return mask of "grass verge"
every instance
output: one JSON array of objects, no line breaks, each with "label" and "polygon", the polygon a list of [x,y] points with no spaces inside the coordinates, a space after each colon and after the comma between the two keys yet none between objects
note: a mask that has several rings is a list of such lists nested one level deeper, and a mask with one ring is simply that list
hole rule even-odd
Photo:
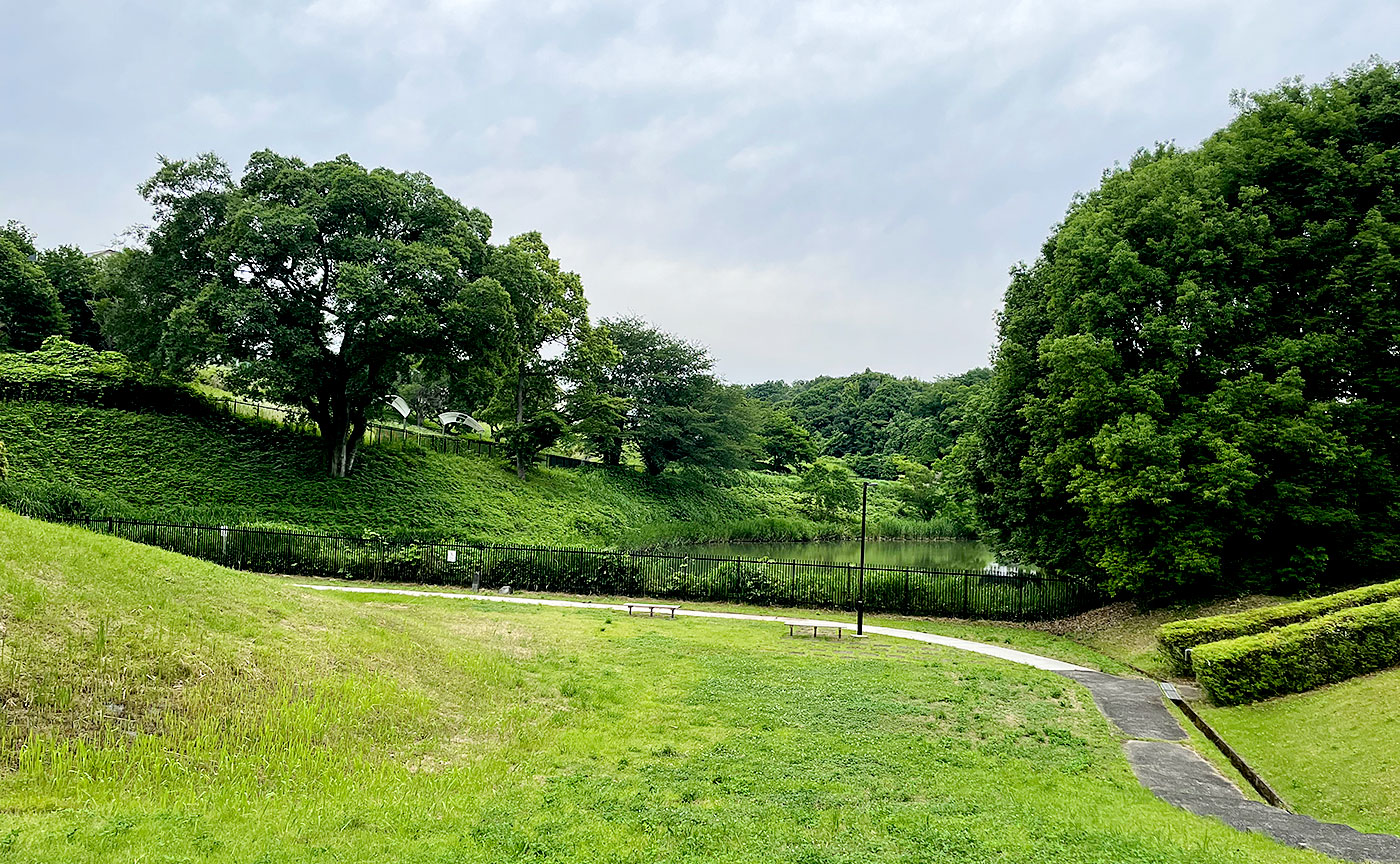
[{"label": "grass verge", "polygon": [[0,512],[0,677],[5,703],[0,791],[4,856],[11,861],[658,861],[1265,862],[1324,860],[1186,813],[1155,799],[1134,780],[1112,731],[1081,688],[1057,676],[961,652],[874,639],[859,643],[784,639],[766,625],[628,618],[596,612],[328,595],[294,588],[278,578],[229,571],[154,549]]},{"label": "grass verge", "polygon": [[1400,702],[1400,669],[1393,669],[1311,691],[1239,707],[1198,707],[1198,711],[1256,768],[1292,807],[1320,819],[1344,822],[1362,830],[1400,834]]}]

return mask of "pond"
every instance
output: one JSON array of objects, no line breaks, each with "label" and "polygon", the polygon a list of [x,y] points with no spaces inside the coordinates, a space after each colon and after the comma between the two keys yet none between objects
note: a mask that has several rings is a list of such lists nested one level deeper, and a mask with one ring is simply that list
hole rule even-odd
[{"label": "pond", "polygon": [[[979,543],[962,541],[884,541],[866,541],[866,562],[868,566],[925,569],[981,570],[994,561],[991,552]],[[777,561],[821,562],[858,564],[860,557],[860,541],[822,541],[818,542],[753,542],[704,544],[667,548],[665,553],[718,558],[771,559]]]}]

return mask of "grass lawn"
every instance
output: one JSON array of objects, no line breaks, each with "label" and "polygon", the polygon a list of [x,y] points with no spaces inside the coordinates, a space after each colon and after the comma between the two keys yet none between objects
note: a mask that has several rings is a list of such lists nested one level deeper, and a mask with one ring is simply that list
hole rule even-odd
[{"label": "grass lawn", "polygon": [[787,639],[776,625],[631,618],[610,613],[308,592],[278,578],[230,571],[158,550],[0,512],[0,683],[6,708],[0,734],[0,859],[7,861],[790,861],[1261,862],[1323,860],[1176,810],[1137,785],[1110,728],[1081,688],[1057,676],[966,653],[875,638],[860,643]]},{"label": "grass lawn", "polygon": [[1321,819],[1344,822],[1362,830],[1400,834],[1400,669],[1393,669],[1305,693],[1291,695],[1249,705],[1224,708],[1204,708],[1199,712],[1269,781],[1292,808]]},{"label": "grass lawn", "polygon": [[[1112,674],[1134,675],[1133,670],[1119,660],[1079,643],[1042,630],[1030,629],[1014,623],[943,618],[915,617],[884,614],[866,614],[866,624],[906,629],[1001,645],[1073,663]],[[605,604],[618,604],[637,599],[654,599],[659,603],[677,603],[686,609],[803,618],[817,618],[854,622],[855,614],[848,610],[764,606],[729,602],[678,601],[673,599],[529,592],[516,592],[514,596],[526,598],[544,598]],[[304,584],[318,584],[468,594],[472,593],[469,586],[426,585],[417,583],[374,582],[332,579],[309,579],[287,575],[286,580]]]}]

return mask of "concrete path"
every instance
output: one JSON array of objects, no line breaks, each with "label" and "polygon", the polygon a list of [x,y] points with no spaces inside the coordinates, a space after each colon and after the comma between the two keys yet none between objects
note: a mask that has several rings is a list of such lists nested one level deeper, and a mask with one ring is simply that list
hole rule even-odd
[{"label": "concrete path", "polygon": [[[1088,688],[1099,710],[1128,737],[1123,749],[1138,781],[1161,799],[1197,815],[1216,818],[1240,830],[1261,833],[1281,843],[1300,849],[1310,849],[1350,861],[1400,864],[1400,836],[1361,833],[1348,826],[1326,823],[1251,800],[1190,747],[1173,742],[1188,740],[1185,732],[1166,706],[1156,682],[1109,675],[1069,663],[999,646],[899,628],[867,625],[865,632],[969,651],[1060,674]],[[498,595],[293,583],[298,587],[321,591],[425,597],[627,612],[625,605]],[[753,621],[783,622],[786,617],[680,609],[676,616]]]},{"label": "concrete path", "polygon": [[1124,746],[1135,775],[1144,786],[1165,801],[1199,815],[1217,818],[1240,830],[1261,833],[1294,848],[1308,849],[1351,861],[1400,862],[1400,837],[1380,834],[1364,834],[1349,826],[1323,822],[1246,798],[1236,786],[1220,774],[1196,752],[1182,745],[1165,741],[1129,740]]}]

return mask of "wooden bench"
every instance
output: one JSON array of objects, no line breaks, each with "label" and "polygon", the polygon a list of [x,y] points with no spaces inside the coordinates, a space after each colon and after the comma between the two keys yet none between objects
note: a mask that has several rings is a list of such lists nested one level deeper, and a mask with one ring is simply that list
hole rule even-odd
[{"label": "wooden bench", "polygon": [[629,616],[633,615],[634,609],[647,609],[649,613],[649,617],[654,617],[657,609],[669,612],[669,617],[674,618],[676,610],[680,609],[680,605],[655,604],[647,603],[627,603],[626,606]]},{"label": "wooden bench", "polygon": [[816,638],[819,631],[824,629],[835,631],[836,637],[840,639],[844,630],[855,629],[853,625],[833,622],[795,619],[785,619],[781,622],[789,626],[789,635],[794,637],[799,628],[805,631],[810,628],[812,638]]}]

